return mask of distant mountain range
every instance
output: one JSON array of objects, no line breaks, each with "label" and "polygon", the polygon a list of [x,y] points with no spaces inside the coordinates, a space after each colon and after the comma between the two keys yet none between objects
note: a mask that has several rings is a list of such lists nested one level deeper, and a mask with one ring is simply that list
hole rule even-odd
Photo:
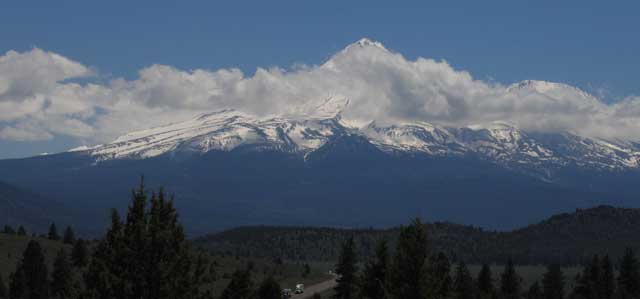
[{"label": "distant mountain range", "polygon": [[[553,213],[602,204],[637,207],[640,190],[634,186],[640,178],[640,144],[627,140],[611,140],[582,136],[574,132],[544,132],[524,130],[513,124],[501,121],[460,127],[415,121],[384,124],[375,121],[357,122],[343,117],[343,112],[351,105],[348,98],[336,95],[297,107],[281,115],[260,116],[230,109],[199,115],[189,120],[126,134],[107,144],[77,148],[68,152],[22,159],[0,160],[0,180],[84,211],[90,222],[106,223],[108,207],[124,208],[131,189],[143,174],[151,187],[164,186],[177,195],[177,204],[190,231],[196,233],[249,224],[306,224],[348,227],[397,225],[419,214],[433,220],[447,220],[493,228],[511,228],[535,222]],[[508,87],[508,93],[545,95],[552,99],[558,94],[570,94],[587,102],[598,101],[595,97],[569,85],[540,81],[524,81]],[[363,39],[342,51],[371,47],[387,51],[380,44]],[[332,68],[332,59],[321,67]]]},{"label": "distant mountain range", "polygon": [[[520,264],[540,264],[559,263],[567,265],[581,264],[588,261],[593,254],[610,254],[615,262],[627,247],[640,249],[640,210],[601,206],[593,208],[555,215],[539,223],[511,231],[503,232],[489,231],[474,227],[442,222],[426,224],[432,252],[443,250],[452,258],[470,263],[503,263],[509,258]],[[380,230],[374,229],[340,229],[330,228],[254,226],[237,228],[195,239],[195,244],[219,253],[231,255],[296,260],[335,261],[339,254],[340,244],[350,237],[354,237],[361,258],[365,259],[374,254],[376,244],[381,240],[386,239],[393,249],[399,232],[398,228]]]}]

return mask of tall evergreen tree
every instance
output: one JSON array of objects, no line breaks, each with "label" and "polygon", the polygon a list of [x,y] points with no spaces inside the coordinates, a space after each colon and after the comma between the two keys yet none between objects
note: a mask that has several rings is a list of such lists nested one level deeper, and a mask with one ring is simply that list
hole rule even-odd
[{"label": "tall evergreen tree", "polygon": [[454,283],[455,299],[471,299],[475,298],[473,282],[473,279],[465,263],[461,261],[456,268]]},{"label": "tall evergreen tree", "polygon": [[521,280],[516,272],[515,267],[511,259],[509,259],[507,263],[501,276],[500,294],[502,298],[509,299],[515,299],[520,298],[520,284]]},{"label": "tall evergreen tree", "polygon": [[637,258],[634,252],[631,248],[627,248],[621,260],[619,269],[618,284],[618,288],[620,292],[624,296],[630,296],[634,298],[640,298],[640,270]]},{"label": "tall evergreen tree", "polygon": [[84,267],[88,264],[89,260],[89,254],[88,249],[86,243],[83,239],[77,239],[74,244],[72,249],[71,256],[71,260],[74,267]]},{"label": "tall evergreen tree", "polygon": [[576,284],[573,291],[574,294],[583,298],[590,299],[600,299],[599,290],[600,292],[601,276],[601,265],[599,257],[596,255],[594,255],[589,263],[584,267],[582,272],[576,279]]},{"label": "tall evergreen tree", "polygon": [[59,240],[60,238],[55,223],[52,223],[49,228],[48,235],[47,234],[48,239],[53,240]]},{"label": "tall evergreen tree", "polygon": [[24,227],[23,226],[19,226],[17,233],[20,236],[26,236],[27,234],[27,233]]},{"label": "tall evergreen tree", "polygon": [[3,233],[8,234],[14,234],[16,233],[15,229],[11,226],[9,225],[5,225],[3,229]]},{"label": "tall evergreen tree", "polygon": [[564,295],[564,290],[565,280],[564,275],[561,268],[559,264],[552,264],[547,267],[547,272],[544,274],[542,282],[543,286],[543,294],[545,299],[563,299]]},{"label": "tall evergreen tree", "polygon": [[615,275],[614,271],[613,266],[608,255],[605,255],[601,261],[601,274],[598,286],[599,290],[599,294],[600,298],[605,299],[611,299],[615,291]]},{"label": "tall evergreen tree", "polygon": [[429,272],[427,288],[429,298],[440,299],[448,297],[451,287],[452,280],[450,275],[451,271],[451,265],[447,257],[443,252],[439,252],[439,253],[431,257],[428,264],[428,272]]},{"label": "tall evergreen tree", "polygon": [[89,269],[85,274],[85,282],[89,291],[100,298],[200,298],[204,296],[202,285],[210,281],[211,266],[202,254],[192,249],[187,242],[183,229],[178,220],[178,215],[173,205],[173,200],[166,199],[162,189],[149,200],[142,182],[140,188],[132,193],[132,200],[124,223],[116,211],[112,211],[112,223],[105,236],[95,248]]},{"label": "tall evergreen tree", "polygon": [[223,291],[220,299],[251,299],[255,298],[255,292],[253,288],[253,282],[252,284],[251,274],[249,270],[241,270],[234,272],[234,273],[230,282],[227,286]]},{"label": "tall evergreen tree", "polygon": [[357,259],[355,249],[355,243],[353,237],[346,240],[342,246],[340,255],[336,269],[336,273],[338,277],[336,280],[337,284],[334,288],[334,294],[333,298],[338,299],[349,299],[356,298],[357,284]]},{"label": "tall evergreen tree", "polygon": [[478,293],[479,297],[483,299],[487,299],[495,297],[496,292],[493,281],[492,273],[490,268],[488,264],[483,264],[483,265],[478,275],[477,280],[477,285]]},{"label": "tall evergreen tree", "polygon": [[282,294],[281,293],[281,288],[278,282],[271,276],[262,281],[258,291],[258,299],[281,299]]},{"label": "tall evergreen tree", "polygon": [[75,243],[75,235],[71,227],[72,226],[67,226],[64,233],[63,240],[64,243],[67,244],[71,245]]},{"label": "tall evergreen tree", "polygon": [[65,250],[61,249],[58,253],[55,259],[52,272],[52,279],[50,289],[50,294],[59,298],[74,298],[77,294],[77,290],[74,289],[72,267],[67,254]]},{"label": "tall evergreen tree", "polygon": [[525,297],[527,299],[544,299],[543,294],[537,281],[530,286],[530,287]]},{"label": "tall evergreen tree", "polygon": [[394,298],[411,299],[422,299],[427,298],[427,291],[426,286],[428,282],[427,259],[429,251],[426,228],[420,219],[416,219],[412,224],[402,229],[399,235],[397,243],[397,248],[394,256],[391,270],[390,289]]},{"label": "tall evergreen tree", "polygon": [[9,296],[8,291],[2,276],[0,273],[0,298],[5,299]]},{"label": "tall evergreen tree", "polygon": [[48,298],[48,283],[47,279],[48,275],[48,271],[40,244],[36,241],[32,240],[28,244],[23,254],[22,260],[17,265],[12,281],[10,293],[11,297],[35,299]]},{"label": "tall evergreen tree", "polygon": [[387,287],[386,289],[390,260],[388,246],[386,240],[382,240],[376,247],[376,256],[366,264],[363,275],[361,293],[362,291],[362,297],[366,299],[381,299],[386,298]]}]

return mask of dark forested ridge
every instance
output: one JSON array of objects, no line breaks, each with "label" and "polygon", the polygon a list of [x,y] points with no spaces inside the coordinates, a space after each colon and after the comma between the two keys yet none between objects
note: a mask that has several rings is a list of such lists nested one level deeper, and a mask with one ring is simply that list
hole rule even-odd
[{"label": "dark forested ridge", "polygon": [[36,227],[40,228],[44,227],[54,219],[60,220],[63,208],[58,203],[45,199],[40,195],[0,181],[0,217],[2,224],[23,225],[28,228],[32,227]]},{"label": "dark forested ridge", "polygon": [[[503,264],[510,256],[517,264],[581,264],[594,254],[608,253],[614,257],[621,256],[626,247],[640,248],[640,209],[617,208],[609,206],[600,206],[593,208],[576,210],[575,212],[555,215],[539,223],[508,232],[487,231],[480,228],[449,223],[432,223],[426,225],[430,240],[436,250],[445,252],[453,258],[470,263],[494,262]],[[387,239],[394,244],[400,228],[384,229],[346,229],[303,227],[282,227],[254,226],[233,229],[195,239],[200,246],[229,254],[258,257],[275,257],[296,260],[336,260],[340,246],[345,240],[353,236],[360,254],[364,256],[373,255],[377,241]]]}]

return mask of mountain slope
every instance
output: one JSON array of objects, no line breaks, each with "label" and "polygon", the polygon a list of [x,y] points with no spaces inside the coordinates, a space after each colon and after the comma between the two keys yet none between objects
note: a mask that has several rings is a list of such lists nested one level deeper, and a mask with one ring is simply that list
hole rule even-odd
[{"label": "mountain slope", "polygon": [[[509,257],[522,264],[546,264],[551,263],[574,264],[581,263],[587,260],[594,254],[611,254],[614,259],[622,254],[627,246],[640,248],[640,209],[615,208],[610,206],[601,206],[593,208],[555,215],[539,223],[508,232],[486,231],[475,227],[448,223],[433,223],[426,225],[434,251],[445,250],[451,256],[472,263],[502,263]],[[243,256],[264,257],[277,257],[296,260],[334,260],[338,257],[340,245],[346,238],[353,236],[362,257],[374,254],[375,244],[383,239],[390,240],[392,248],[398,234],[398,228],[381,230],[371,229],[349,229],[298,227],[277,227],[259,226],[236,228],[196,239],[197,245],[219,252],[225,252]]]}]

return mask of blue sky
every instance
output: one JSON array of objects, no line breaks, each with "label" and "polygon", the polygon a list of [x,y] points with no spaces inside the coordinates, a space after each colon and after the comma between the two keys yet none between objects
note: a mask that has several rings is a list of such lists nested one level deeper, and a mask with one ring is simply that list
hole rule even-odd
[{"label": "blue sky", "polygon": [[[363,37],[369,37],[411,60],[421,57],[446,60],[454,69],[468,71],[476,78],[488,82],[495,81],[507,84],[526,79],[546,80],[567,83],[602,97],[605,102],[618,101],[630,95],[640,95],[640,78],[636,73],[640,65],[640,4],[636,1],[614,3],[598,1],[422,1],[395,3],[387,1],[236,1],[223,3],[219,1],[17,1],[4,4],[0,12],[0,55],[12,50],[23,52],[36,48],[59,54],[90,68],[97,75],[89,78],[90,82],[111,80],[115,78],[136,79],[140,70],[155,64],[169,65],[181,70],[239,68],[250,77],[258,67],[287,67],[297,64],[320,64],[345,46]],[[58,151],[78,143],[77,139],[57,135],[53,139],[33,141],[0,140],[0,158],[27,156],[42,152]]]}]

